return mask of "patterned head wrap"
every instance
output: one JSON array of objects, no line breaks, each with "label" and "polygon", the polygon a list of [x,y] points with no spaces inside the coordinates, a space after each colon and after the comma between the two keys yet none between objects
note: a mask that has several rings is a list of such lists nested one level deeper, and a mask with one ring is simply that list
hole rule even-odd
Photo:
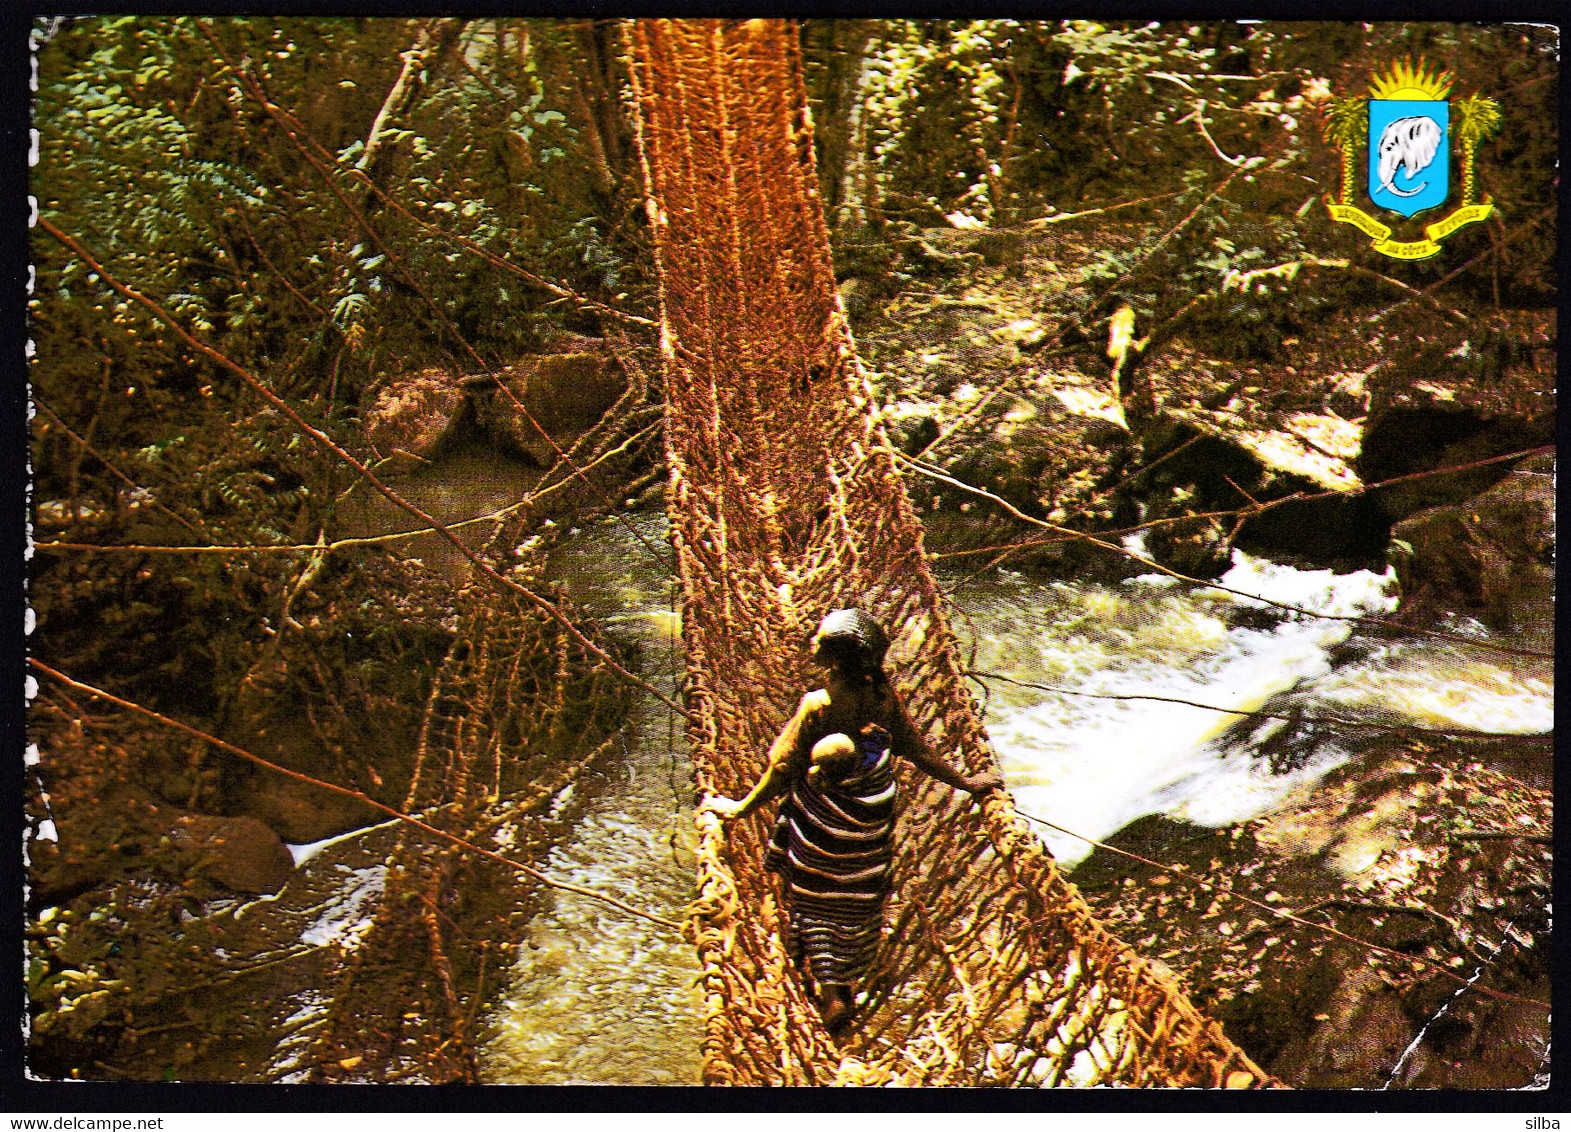
[{"label": "patterned head wrap", "polygon": [[851,608],[831,611],[821,622],[813,639],[814,656],[837,661],[848,661],[860,668],[880,669],[889,643],[887,634],[875,619],[860,609]]}]

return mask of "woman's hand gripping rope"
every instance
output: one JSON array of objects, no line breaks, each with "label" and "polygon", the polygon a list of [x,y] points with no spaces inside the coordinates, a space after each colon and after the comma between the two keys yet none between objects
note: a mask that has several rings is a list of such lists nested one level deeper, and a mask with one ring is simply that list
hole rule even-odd
[{"label": "woman's hand gripping rope", "polygon": [[744,804],[742,800],[735,799],[722,795],[709,794],[704,797],[697,811],[699,815],[712,814],[722,822],[727,822],[735,819],[739,814]]}]

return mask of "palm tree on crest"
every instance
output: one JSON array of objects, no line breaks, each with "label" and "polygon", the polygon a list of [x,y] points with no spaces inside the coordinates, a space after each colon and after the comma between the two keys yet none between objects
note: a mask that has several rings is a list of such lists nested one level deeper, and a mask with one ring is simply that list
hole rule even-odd
[{"label": "palm tree on crest", "polygon": [[1358,142],[1367,131],[1367,99],[1356,97],[1346,97],[1333,100],[1327,112],[1324,133],[1325,140],[1342,150],[1342,175],[1340,204],[1351,205],[1355,173],[1355,153]]},{"label": "palm tree on crest", "polygon": [[1457,126],[1456,136],[1462,142],[1464,165],[1463,206],[1470,205],[1474,199],[1476,185],[1475,172],[1475,154],[1478,144],[1498,131],[1503,121],[1498,101],[1475,94],[1456,103]]}]

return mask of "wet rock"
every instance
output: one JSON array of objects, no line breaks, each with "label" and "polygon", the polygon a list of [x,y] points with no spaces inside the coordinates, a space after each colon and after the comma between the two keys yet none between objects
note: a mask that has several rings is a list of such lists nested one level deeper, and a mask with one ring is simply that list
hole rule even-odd
[{"label": "wet rock", "polygon": [[1360,483],[1346,459],[1357,447],[1357,429],[1336,417],[1299,413],[1274,418],[1278,427],[1264,427],[1260,420],[1228,410],[1191,407],[1161,412],[1145,429],[1144,442],[1148,464],[1171,452],[1171,457],[1141,482],[1150,518],[1161,519],[1239,509],[1300,494],[1306,498],[1285,503],[1248,519],[1229,540],[1233,520],[1201,519],[1151,531],[1147,545],[1159,560],[1194,576],[1214,577],[1228,567],[1232,545],[1269,557],[1343,569],[1367,567],[1381,560],[1387,529],[1379,513],[1359,491]]},{"label": "wet rock", "polygon": [[457,431],[465,404],[465,393],[454,374],[434,367],[396,378],[380,389],[363,420],[364,437],[381,458],[395,462],[389,471],[406,470],[428,460],[447,439]]},{"label": "wet rock", "polygon": [[[1477,342],[1425,346],[1364,369],[1319,377],[1290,365],[1225,366],[1176,344],[1140,368],[1155,403],[1151,416],[1135,422],[1149,462],[1199,434],[1208,443],[1141,481],[1153,519],[1231,509],[1301,493],[1306,496],[1254,517],[1236,534],[1236,546],[1268,556],[1341,569],[1380,564],[1391,523],[1433,505],[1461,502],[1505,476],[1504,465],[1405,481],[1367,491],[1364,485],[1547,444],[1552,436],[1553,395],[1549,380],[1486,331]],[[1164,537],[1198,566],[1208,557],[1191,533]],[[1187,497],[1172,499],[1159,490],[1176,487]]]},{"label": "wet rock", "polygon": [[[1387,737],[1271,812],[1233,827],[1213,831],[1165,818],[1145,817],[1106,839],[1109,844],[1176,867],[1203,886],[1099,849],[1073,870],[1072,879],[1114,935],[1171,968],[1192,1000],[1263,1066],[1293,1087],[1523,1087],[1541,1071],[1549,1035],[1547,1012],[1523,999],[1549,1000],[1551,847],[1529,840],[1470,841],[1457,832],[1476,829],[1547,830],[1552,812],[1551,792],[1473,762],[1479,746],[1435,749]],[[1524,998],[1510,1001],[1456,992],[1481,967],[1483,984]],[[1337,938],[1271,914],[1283,910],[1346,934]],[[1409,963],[1391,951],[1427,958],[1427,965]]]},{"label": "wet rock", "polygon": [[500,371],[494,379],[488,375],[471,375],[461,382],[471,395],[477,427],[503,450],[518,454],[545,468],[557,460],[557,447],[566,448],[581,434],[596,423],[627,389],[627,378],[609,351],[582,349],[571,352],[526,358]]},{"label": "wet rock", "polygon": [[385,814],[353,798],[299,781],[276,775],[264,775],[256,780],[246,808],[247,813],[275,831],[281,840],[293,844],[307,844],[372,824],[384,818]]},{"label": "wet rock", "polygon": [[1216,579],[1226,572],[1231,560],[1231,549],[1227,537],[1228,529],[1215,519],[1188,518],[1152,529],[1146,536],[1145,548],[1152,559],[1188,577],[1203,579]]},{"label": "wet rock", "polygon": [[1463,502],[1429,508],[1397,523],[1392,529],[1392,555],[1402,589],[1405,610],[1414,616],[1436,607],[1473,614],[1498,630],[1522,629],[1547,618],[1552,600],[1555,534],[1553,460],[1548,454],[1518,463],[1499,484]]},{"label": "wet rock", "polygon": [[626,373],[599,340],[563,334],[547,345],[553,352],[523,359],[495,373],[459,375],[437,366],[392,379],[379,390],[362,426],[367,440],[394,474],[418,467],[463,436],[478,433],[483,440],[543,467],[557,460],[556,445],[564,448],[598,420],[626,390]]},{"label": "wet rock", "polygon": [[[1130,432],[1095,413],[1073,412],[1049,390],[1046,396],[1013,399],[986,438],[950,455],[944,470],[959,481],[996,495],[1021,515],[1089,533],[1138,520],[1132,502],[1112,491],[1136,452]],[[1023,520],[994,501],[938,481],[915,477],[907,481],[912,498],[923,517],[929,551],[960,559],[961,565],[980,567],[1010,547],[1005,560],[1010,568],[1109,582],[1141,572],[1146,568],[1113,550]]]},{"label": "wet rock", "polygon": [[182,852],[190,871],[238,893],[270,893],[278,891],[288,880],[294,869],[293,858],[277,834],[254,817],[220,817],[183,813],[175,821],[168,835],[172,844]]},{"label": "wet rock", "polygon": [[1307,1038],[1292,1042],[1272,1061],[1272,1071],[1303,1088],[1355,1088],[1372,1086],[1371,1071],[1395,1066],[1416,1032],[1404,1011],[1399,993],[1367,967],[1355,967],[1344,972],[1334,991],[1318,1012],[1329,1016]]},{"label": "wet rock", "polygon": [[[1368,380],[1369,410],[1356,469],[1366,483],[1464,464],[1553,442],[1554,394],[1531,374],[1510,369],[1472,349],[1464,357],[1428,350]],[[1372,492],[1386,520],[1393,523],[1432,506],[1461,502],[1505,477],[1509,466],[1498,464],[1456,473],[1418,478]]]},{"label": "wet rock", "polygon": [[[1229,429],[1220,421],[1190,413],[1163,412],[1146,426],[1143,435],[1144,464],[1153,469],[1132,485],[1129,493],[1143,508],[1146,522],[1158,521],[1146,534],[1146,549],[1158,561],[1192,577],[1215,578],[1229,567],[1234,546],[1273,558],[1341,568],[1357,568],[1378,562],[1385,544],[1385,529],[1365,500],[1340,488],[1328,496],[1324,480],[1311,479],[1303,466],[1290,462],[1285,454],[1293,450],[1281,434]],[[1288,503],[1249,519],[1238,530],[1231,516],[1210,517],[1210,513],[1232,511],[1300,493],[1314,498]],[[1264,442],[1274,434],[1277,443]]]}]

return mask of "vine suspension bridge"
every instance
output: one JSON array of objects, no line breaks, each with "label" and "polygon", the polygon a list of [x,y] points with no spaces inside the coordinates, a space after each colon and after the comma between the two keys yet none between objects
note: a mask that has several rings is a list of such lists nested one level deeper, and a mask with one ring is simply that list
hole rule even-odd
[{"label": "vine suspension bridge", "polygon": [[[968,679],[983,678],[963,661],[902,480],[903,465],[884,434],[835,287],[797,40],[782,21],[637,21],[627,26],[638,145],[660,284],[667,501],[688,672],[680,705],[632,671],[555,600],[498,565],[507,536],[571,505],[608,505],[590,473],[625,467],[654,434],[653,387],[620,339],[629,392],[596,428],[558,456],[541,486],[520,503],[472,521],[491,534],[479,549],[412,504],[251,373],[193,337],[157,303],[122,283],[71,236],[42,219],[38,224],[207,358],[246,384],[419,525],[404,534],[437,532],[470,562],[477,582],[462,593],[458,641],[437,674],[423,715],[413,783],[401,808],[333,784],[405,823],[389,864],[394,882],[355,957],[342,969],[308,1060],[330,1081],[350,1059],[394,1064],[409,1033],[449,1035],[425,1071],[436,1079],[475,1080],[474,1012],[447,959],[454,935],[439,909],[447,889],[520,875],[540,885],[562,885],[532,864],[485,847],[507,811],[536,812],[614,742],[614,734],[571,762],[514,758],[516,750],[548,750],[559,733],[582,725],[561,675],[569,652],[592,664],[586,695],[637,686],[684,717],[699,791],[740,795],[757,775],[762,754],[810,677],[800,645],[824,610],[858,604],[892,629],[891,671],[930,745],[975,773],[995,762]],[[613,899],[618,908],[688,934],[702,963],[704,1081],[715,1084],[1096,1085],[1254,1088],[1280,1085],[1185,997],[1166,972],[1105,930],[1004,791],[970,799],[914,773],[906,777],[887,930],[854,1028],[832,1039],[784,949],[780,908],[756,826],[698,818],[697,897],[682,925]],[[34,670],[58,688],[101,699],[286,774],[299,774],[34,661]],[[40,542],[44,551],[123,550],[180,553],[294,553],[313,563],[359,540],[275,547],[106,547]],[[393,986],[372,976],[379,957],[413,940],[428,955],[435,978]],[[286,111],[251,91],[310,161],[325,163]],[[528,671],[517,662],[523,637],[554,639],[552,663]],[[396,998],[410,1023],[364,1024]],[[1089,540],[1115,554],[1134,552],[1064,527],[1048,533]],[[1271,907],[1271,915],[1318,931],[1334,930]]]}]

